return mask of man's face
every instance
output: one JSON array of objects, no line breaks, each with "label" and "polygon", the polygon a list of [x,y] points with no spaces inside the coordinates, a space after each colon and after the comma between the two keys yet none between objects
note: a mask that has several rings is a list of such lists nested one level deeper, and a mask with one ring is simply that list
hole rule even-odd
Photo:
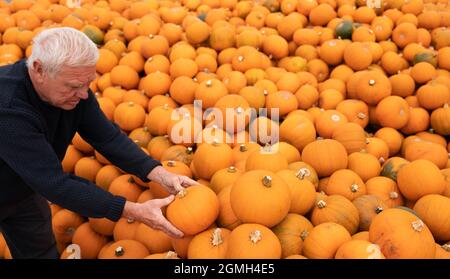
[{"label": "man's face", "polygon": [[90,84],[95,78],[95,66],[87,67],[67,67],[63,66],[60,71],[53,75],[53,76],[46,73],[38,73],[39,77],[39,88],[36,88],[39,94],[43,100],[56,107],[66,110],[70,110],[74,109],[81,99],[88,99],[88,89]]}]

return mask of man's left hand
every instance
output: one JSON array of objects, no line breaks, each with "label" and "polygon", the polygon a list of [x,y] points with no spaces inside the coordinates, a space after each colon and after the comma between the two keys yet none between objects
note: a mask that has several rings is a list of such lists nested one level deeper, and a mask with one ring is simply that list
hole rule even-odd
[{"label": "man's left hand", "polygon": [[186,176],[174,174],[168,171],[161,166],[157,166],[151,171],[147,177],[149,179],[158,183],[168,192],[172,194],[176,194],[182,189],[190,186],[200,184],[192,179]]}]

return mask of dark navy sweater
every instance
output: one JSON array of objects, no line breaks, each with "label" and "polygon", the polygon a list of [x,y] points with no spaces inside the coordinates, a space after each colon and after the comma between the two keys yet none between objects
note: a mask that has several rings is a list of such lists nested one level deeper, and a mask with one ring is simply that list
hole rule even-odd
[{"label": "dark navy sweater", "polygon": [[120,196],[115,196],[86,180],[71,174],[63,172],[61,162],[74,134],[78,131],[80,135],[111,162],[126,172],[134,174],[144,181],[149,181],[146,177],[150,171],[160,163],[147,155],[114,124],[105,117],[99,106],[93,93],[89,90],[89,97],[85,100],[81,100],[75,108],[69,111],[54,107],[40,99],[31,82],[24,59],[16,63],[0,68],[0,208],[16,203],[36,192],[52,202],[87,217],[99,218],[104,217],[114,221],[118,220],[122,213],[125,202],[124,198]]}]

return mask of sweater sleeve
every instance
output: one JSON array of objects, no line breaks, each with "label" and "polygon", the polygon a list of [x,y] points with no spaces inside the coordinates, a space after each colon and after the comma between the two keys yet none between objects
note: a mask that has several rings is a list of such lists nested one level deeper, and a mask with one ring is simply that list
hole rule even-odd
[{"label": "sweater sleeve", "polygon": [[14,170],[28,186],[50,201],[84,216],[98,218],[105,217],[116,222],[121,217],[125,202],[123,197],[115,196],[86,180],[64,172],[57,156],[43,134],[36,116],[25,112],[19,112],[15,110],[1,108],[0,113],[0,158]]},{"label": "sweater sleeve", "polygon": [[149,181],[147,176],[153,168],[162,164],[149,156],[123,132],[120,129],[116,124],[107,119],[101,110],[95,97],[90,90],[89,95],[78,129],[79,134],[99,152],[104,156],[112,163],[120,168],[124,171],[135,175],[145,182]]}]

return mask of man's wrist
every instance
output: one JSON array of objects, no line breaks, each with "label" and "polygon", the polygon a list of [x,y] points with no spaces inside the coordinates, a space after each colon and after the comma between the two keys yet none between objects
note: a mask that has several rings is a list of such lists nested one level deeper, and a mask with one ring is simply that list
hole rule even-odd
[{"label": "man's wrist", "polygon": [[127,201],[126,202],[122,213],[122,217],[135,220],[138,215],[137,213],[138,209],[138,204],[133,202]]},{"label": "man's wrist", "polygon": [[158,182],[159,184],[159,179],[158,179],[162,174],[165,170],[162,166],[158,166],[153,169],[152,170],[147,176],[148,179],[152,181]]}]

